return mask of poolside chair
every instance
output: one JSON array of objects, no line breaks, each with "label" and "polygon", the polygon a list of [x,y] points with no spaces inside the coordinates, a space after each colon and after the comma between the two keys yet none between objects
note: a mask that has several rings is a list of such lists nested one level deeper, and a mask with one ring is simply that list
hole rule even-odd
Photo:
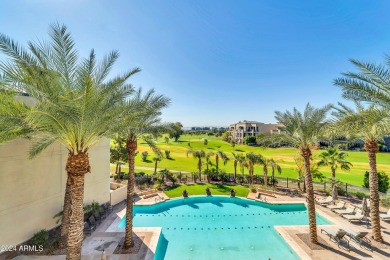
[{"label": "poolside chair", "polygon": [[95,231],[95,226],[91,225],[87,222],[84,222],[84,233],[89,234],[91,234],[94,229]]},{"label": "poolside chair", "polygon": [[347,208],[343,210],[344,209],[338,210],[333,210],[336,214],[343,215],[347,215],[354,214],[356,208],[352,205],[348,205],[350,206],[347,206]]},{"label": "poolside chair", "polygon": [[385,221],[386,221],[390,220],[390,208],[386,214],[381,213],[383,214],[380,214],[380,218]]},{"label": "poolside chair", "polygon": [[329,204],[333,202],[333,200],[332,196],[328,196],[328,197],[324,199],[322,198],[316,198],[315,202],[319,204],[319,205],[323,205],[324,206]]},{"label": "poolside chair", "polygon": [[354,215],[342,215],[342,217],[343,217],[349,221],[351,222],[360,221],[361,221],[366,218],[365,217],[362,211],[363,210],[358,209],[356,210]]},{"label": "poolside chair", "polygon": [[355,231],[347,229],[348,230],[344,230],[347,232],[347,236],[348,236],[357,243],[363,248],[365,244],[372,252],[372,247],[371,240],[366,237],[368,234],[368,232],[366,231]]},{"label": "poolside chair", "polygon": [[345,202],[340,200],[336,205],[329,205],[326,207],[332,210],[340,209],[344,209],[346,203]]},{"label": "poolside chair", "polygon": [[322,228],[320,233],[324,233],[329,236],[330,240],[336,243],[337,243],[338,247],[340,248],[343,242],[347,244],[348,252],[350,249],[349,241],[345,238],[345,235],[348,233],[342,229],[326,228]]}]

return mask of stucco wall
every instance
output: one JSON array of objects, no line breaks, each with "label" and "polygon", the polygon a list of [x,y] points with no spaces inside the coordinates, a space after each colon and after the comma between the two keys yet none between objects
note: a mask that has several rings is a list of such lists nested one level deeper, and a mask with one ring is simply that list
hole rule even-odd
[{"label": "stucco wall", "polygon": [[[110,201],[113,206],[123,201],[127,198],[127,185],[123,185],[122,187],[114,189],[116,190],[110,190]],[[111,185],[117,188],[118,184],[112,183]]]},{"label": "stucco wall", "polygon": [[[37,157],[31,160],[28,159],[27,152],[30,146],[29,140],[17,140],[0,146],[0,245],[11,245],[23,242],[30,238],[33,234],[42,229],[49,229],[57,225],[52,217],[57,213],[62,210],[64,193],[66,181],[65,165],[67,156],[67,150],[58,144],[52,145]],[[91,173],[86,174],[85,187],[85,193],[84,202],[89,203],[93,201],[104,203],[110,201],[109,176],[109,140],[107,139],[96,145],[89,153],[91,165]]]}]

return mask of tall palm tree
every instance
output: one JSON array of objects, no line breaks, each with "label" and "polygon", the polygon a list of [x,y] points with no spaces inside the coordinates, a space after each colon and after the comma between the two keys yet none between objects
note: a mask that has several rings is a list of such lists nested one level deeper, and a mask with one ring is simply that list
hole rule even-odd
[{"label": "tall palm tree", "polygon": [[154,157],[153,158],[154,163],[155,162],[154,173],[155,175],[157,171],[158,161],[159,163],[162,159],[162,157],[157,155]]},{"label": "tall palm tree", "polygon": [[208,154],[207,152],[205,156],[206,162],[206,169],[209,170],[209,165],[212,165],[211,158],[214,154],[213,152],[208,152]]},{"label": "tall palm tree", "polygon": [[255,164],[261,164],[262,160],[262,157],[253,153],[254,152],[249,152],[251,153],[247,153],[245,157],[246,157],[246,164],[248,168],[249,172],[249,183],[252,184],[253,182],[254,168]]},{"label": "tall palm tree", "polygon": [[234,179],[236,183],[237,168],[237,166],[240,160],[240,156],[239,154],[231,153],[233,154],[234,162]]},{"label": "tall palm tree", "polygon": [[350,138],[356,138],[364,141],[364,147],[368,154],[369,168],[370,205],[370,214],[372,225],[373,236],[374,240],[382,242],[383,240],[381,232],[379,213],[379,206],[378,177],[376,162],[376,153],[379,151],[378,142],[383,140],[386,135],[390,132],[390,112],[389,108],[380,108],[373,105],[366,108],[359,103],[356,102],[356,111],[344,105],[340,104],[335,113],[333,113],[337,120],[335,126],[342,134],[348,133]]},{"label": "tall palm tree", "polygon": [[202,164],[202,158],[205,158],[206,156],[205,152],[202,150],[196,151],[198,150],[188,150],[187,154],[192,154],[194,158],[198,160],[197,166],[198,168],[199,180],[201,181]]},{"label": "tall palm tree", "polygon": [[332,174],[332,195],[334,200],[338,199],[337,198],[337,189],[333,186],[335,186],[336,171],[339,167],[344,170],[350,170],[350,167],[354,166],[349,162],[346,160],[347,154],[348,153],[338,151],[336,148],[330,148],[323,152],[319,155],[321,161],[317,162],[318,166],[330,166]]},{"label": "tall palm tree", "polygon": [[124,248],[130,248],[134,243],[132,233],[133,225],[132,225],[135,176],[135,157],[137,150],[139,139],[143,139],[152,149],[157,156],[162,157],[162,154],[155,144],[150,134],[154,135],[158,132],[163,132],[167,130],[166,125],[160,123],[161,110],[169,105],[170,100],[162,95],[157,95],[153,89],[148,91],[143,95],[142,93],[142,89],[138,89],[133,97],[122,103],[121,106],[125,112],[121,115],[120,122],[116,125],[115,132],[117,133],[125,139],[127,152],[128,156],[129,174],[127,189],[126,225]]},{"label": "tall palm tree", "polygon": [[312,243],[318,243],[317,236],[316,216],[315,211],[314,194],[312,177],[310,163],[310,159],[312,155],[312,148],[318,144],[320,138],[325,134],[326,128],[326,115],[331,108],[330,104],[321,108],[315,108],[308,104],[307,104],[303,113],[294,108],[292,112],[288,111],[284,112],[276,111],[275,119],[283,125],[281,133],[264,137],[263,143],[288,143],[297,147],[304,161],[305,176],[305,180],[307,192],[307,202],[309,219],[310,239]]},{"label": "tall palm tree", "polygon": [[275,171],[276,170],[280,175],[282,172],[282,170],[279,164],[277,164],[277,162],[272,158],[267,160],[267,164],[270,168],[271,166],[271,172],[273,183],[274,185],[274,181],[275,175],[274,177]]},{"label": "tall palm tree", "polygon": [[116,51],[110,52],[98,65],[93,49],[90,53],[88,58],[80,59],[77,51],[74,47],[74,43],[66,27],[57,24],[51,26],[49,34],[51,38],[50,43],[39,43],[29,42],[28,51],[4,35],[0,35],[0,49],[10,60],[1,63],[0,67],[4,75],[4,81],[8,87],[22,90],[35,98],[35,102],[24,118],[27,124],[39,130],[32,137],[33,143],[29,153],[32,158],[55,142],[62,144],[68,151],[68,156],[65,168],[68,174],[70,182],[70,195],[72,203],[72,213],[70,217],[67,244],[68,250],[66,259],[80,259],[83,236],[83,219],[84,215],[83,206],[85,174],[91,171],[88,153],[91,148],[105,137],[110,135],[111,126],[118,122],[118,116],[121,112],[117,105],[134,92],[133,88],[125,82],[140,69],[134,69],[111,80],[106,79],[119,55]]},{"label": "tall palm tree", "polygon": [[244,174],[245,167],[247,167],[247,163],[245,155],[241,154],[238,154],[237,157],[237,161],[240,167],[241,174]]},{"label": "tall palm tree", "polygon": [[215,157],[216,163],[216,169],[218,172],[219,166],[219,159],[220,157],[223,161],[224,165],[226,165],[226,164],[229,159],[227,155],[223,152],[220,150],[218,150],[215,155],[217,156]]}]

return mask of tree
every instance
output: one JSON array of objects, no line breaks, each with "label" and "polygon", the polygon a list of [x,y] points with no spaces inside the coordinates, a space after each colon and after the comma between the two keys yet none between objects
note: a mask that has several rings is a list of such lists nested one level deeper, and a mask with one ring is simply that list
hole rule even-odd
[{"label": "tree", "polygon": [[274,179],[275,177],[274,178],[275,169],[280,175],[282,172],[282,170],[279,164],[277,164],[275,160],[272,158],[267,160],[267,164],[270,168],[271,167],[272,178],[273,184],[274,186]]},{"label": "tree", "polygon": [[124,247],[127,248],[133,246],[133,240],[132,231],[133,223],[132,221],[133,211],[134,187],[135,183],[135,164],[134,166],[136,152],[139,139],[143,139],[158,157],[162,157],[162,154],[149,134],[163,133],[167,131],[167,126],[160,123],[161,110],[169,105],[170,101],[166,96],[156,94],[153,89],[148,91],[144,94],[142,94],[142,89],[138,89],[132,98],[128,99],[124,102],[122,102],[121,107],[125,112],[121,115],[120,122],[116,125],[115,132],[122,136],[126,141],[126,146],[128,158],[129,172],[129,176],[127,186],[126,225]]},{"label": "tree", "polygon": [[[38,130],[30,137],[33,142],[30,152],[30,157],[34,157],[55,142],[62,144],[68,151],[68,156],[65,168],[70,182],[70,193],[66,191],[64,201],[64,221],[62,225],[67,224],[68,220],[66,218],[70,216],[67,244],[68,251],[66,259],[80,259],[83,236],[83,219],[84,215],[83,206],[85,174],[91,171],[91,167],[88,153],[93,146],[109,135],[111,128],[118,123],[118,116],[121,112],[117,105],[133,93],[133,88],[125,82],[134,74],[140,71],[138,68],[131,70],[126,73],[111,80],[106,79],[111,69],[118,57],[118,52],[114,51],[110,53],[98,64],[93,50],[89,52],[89,57],[80,60],[77,51],[74,47],[74,42],[66,27],[57,24],[50,27],[50,33],[51,41],[44,44],[40,42],[29,42],[29,50],[25,49],[4,35],[0,35],[0,50],[10,59],[1,63],[1,67],[7,87],[17,91],[21,89],[35,99],[35,104],[26,115],[21,115],[27,124]],[[70,215],[70,200],[72,204],[72,214]]]},{"label": "tree", "polygon": [[[387,193],[387,191],[389,188],[389,179],[388,175],[385,172],[381,171],[383,172],[378,172],[378,190],[383,193]],[[369,173],[367,170],[365,173],[364,179],[364,183],[363,187],[368,188],[369,188]]]},{"label": "tree", "polygon": [[246,136],[244,139],[244,143],[248,145],[248,144],[252,144],[256,143],[256,137],[254,136]]},{"label": "tree", "polygon": [[230,142],[233,149],[234,149],[236,144],[234,140],[230,140],[232,141]]},{"label": "tree", "polygon": [[265,136],[263,142],[273,145],[279,145],[283,143],[287,143],[299,148],[300,154],[304,163],[305,181],[307,193],[307,200],[309,220],[310,236],[311,243],[318,243],[317,236],[317,232],[313,185],[311,170],[311,164],[310,160],[312,155],[311,149],[318,144],[319,140],[325,133],[327,129],[326,127],[327,123],[326,118],[328,112],[331,108],[330,104],[321,108],[315,108],[308,104],[307,104],[303,113],[302,113],[295,108],[291,111],[282,112],[278,111],[275,112],[275,119],[282,124],[282,133]]},{"label": "tree", "polygon": [[157,155],[158,156],[153,157],[153,161],[155,162],[154,173],[155,175],[157,171],[157,169],[158,161],[159,163],[162,159],[162,157],[161,157]]},{"label": "tree", "polygon": [[123,163],[123,162],[127,160],[127,151],[125,145],[125,140],[121,137],[117,135],[117,136],[113,138],[113,144],[115,144],[111,147],[110,148],[110,162],[116,164],[115,174],[118,174],[120,171],[121,173],[121,166]]},{"label": "tree", "polygon": [[175,123],[170,124],[169,134],[169,138],[174,138],[174,141],[177,142],[178,142],[178,140],[183,133],[182,127],[184,126],[179,122],[177,122]]},{"label": "tree", "polygon": [[204,145],[207,146],[208,144],[208,140],[206,139],[204,139]]},{"label": "tree", "polygon": [[202,150],[197,151],[195,150],[189,150],[188,149],[187,154],[192,154],[194,158],[198,160],[197,166],[198,168],[199,180],[201,181],[202,164],[202,158],[205,158],[206,155],[204,151]]},{"label": "tree", "polygon": [[229,142],[230,138],[230,133],[228,132],[224,132],[222,135],[222,141]]},{"label": "tree", "polygon": [[263,159],[261,156],[257,155],[252,152],[246,154],[246,164],[248,168],[249,172],[249,183],[252,184],[253,182],[254,168],[255,164],[261,164],[261,163]]},{"label": "tree", "polygon": [[218,150],[215,154],[216,158],[215,156],[216,164],[216,169],[218,172],[219,168],[219,159],[220,157],[223,161],[224,165],[226,165],[229,159],[225,153],[220,150]]},{"label": "tree", "polygon": [[168,145],[169,141],[169,137],[167,136],[164,137],[165,143],[167,143]]},{"label": "tree", "polygon": [[[318,166],[330,166],[332,174],[332,178],[336,180],[336,170],[337,170],[339,166],[341,169],[349,171],[352,165],[350,162],[346,161],[347,153],[338,151],[337,149],[333,148],[329,148],[329,149],[323,152],[319,155],[320,159],[319,163],[318,161]],[[334,200],[337,200],[337,189],[333,187],[336,184],[332,183],[332,195]]]},{"label": "tree", "polygon": [[207,152],[205,156],[206,162],[206,167],[207,171],[209,169],[209,165],[212,165],[211,158],[214,154],[213,152],[208,152],[208,154]]},{"label": "tree", "polygon": [[376,162],[376,154],[378,151],[378,142],[383,140],[386,135],[390,132],[390,113],[388,108],[380,108],[374,105],[372,105],[366,108],[356,101],[356,111],[353,109],[339,103],[339,106],[333,114],[336,118],[335,127],[340,134],[344,133],[348,133],[348,137],[354,139],[359,139],[364,141],[364,147],[368,154],[369,167],[370,193],[370,216],[372,221],[373,239],[382,243],[383,239],[381,233],[379,213],[379,206],[378,177]]},{"label": "tree", "polygon": [[147,151],[145,151],[141,153],[141,157],[143,162],[147,162],[149,160],[147,159],[149,154]]},{"label": "tree", "polygon": [[237,171],[237,165],[240,159],[240,154],[231,153],[233,154],[234,162],[234,179],[236,183]]}]

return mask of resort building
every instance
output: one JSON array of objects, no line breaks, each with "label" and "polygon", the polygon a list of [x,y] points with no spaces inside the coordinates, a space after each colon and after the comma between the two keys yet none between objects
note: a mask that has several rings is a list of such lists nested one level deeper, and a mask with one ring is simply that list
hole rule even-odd
[{"label": "resort building", "polygon": [[[43,229],[50,229],[58,225],[52,216],[62,211],[67,174],[65,168],[68,152],[63,146],[57,143],[50,146],[34,159],[28,159],[28,152],[32,143],[24,138],[0,145],[0,182],[2,186],[0,190],[0,245],[16,245],[29,239],[36,233]],[[84,203],[89,204],[94,201],[101,204],[110,201],[110,160],[109,138],[98,143],[89,153],[91,166],[91,173],[87,173],[85,179],[85,188]]]},{"label": "resort building", "polygon": [[255,136],[260,133],[267,133],[271,134],[280,133],[280,128],[282,125],[278,123],[276,124],[267,124],[260,122],[243,120],[245,121],[239,121],[238,123],[232,124],[229,126],[228,130],[230,134],[230,138],[236,142],[234,143],[241,144],[244,142],[244,138],[247,136]]}]

